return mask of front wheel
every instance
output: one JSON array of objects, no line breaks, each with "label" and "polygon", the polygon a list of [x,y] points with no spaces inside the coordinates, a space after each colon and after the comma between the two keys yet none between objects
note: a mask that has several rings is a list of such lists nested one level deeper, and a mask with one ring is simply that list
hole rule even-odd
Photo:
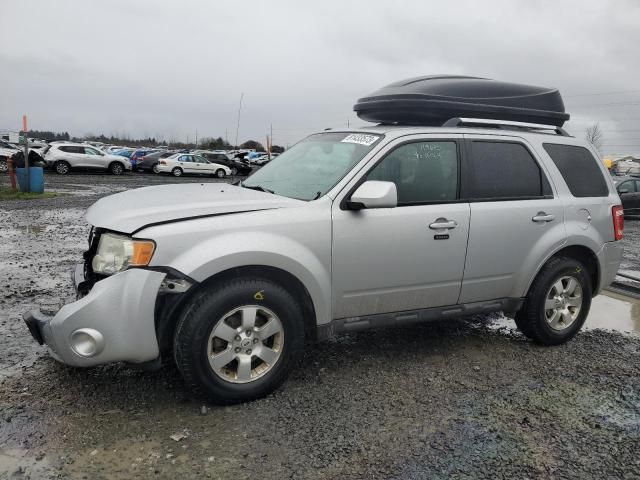
[{"label": "front wheel", "polygon": [[121,163],[117,162],[112,162],[109,167],[109,171],[114,175],[121,175],[124,171],[124,167]]},{"label": "front wheel", "polygon": [[179,321],[174,338],[174,355],[176,363],[190,389],[217,404],[230,404],[252,400],[266,395],[276,389],[286,378],[302,352],[304,341],[303,314],[301,308],[288,291],[276,283],[263,279],[238,278],[198,293],[186,307]]},{"label": "front wheel", "polygon": [[217,178],[224,178],[225,176],[225,171],[221,169],[217,169],[219,170],[216,170],[215,174]]},{"label": "front wheel", "polygon": [[515,319],[518,328],[528,337],[541,344],[548,345],[555,345],[563,343],[573,338],[583,325],[589,312],[592,298],[592,286],[590,277],[587,270],[583,264],[575,259],[564,257],[557,257],[550,260],[541,270],[531,286],[522,309],[516,314]]}]

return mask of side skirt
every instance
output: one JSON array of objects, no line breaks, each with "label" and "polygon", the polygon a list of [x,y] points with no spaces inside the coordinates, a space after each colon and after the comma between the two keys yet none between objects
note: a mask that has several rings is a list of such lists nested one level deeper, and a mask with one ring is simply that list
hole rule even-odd
[{"label": "side skirt", "polygon": [[317,326],[317,336],[320,341],[331,338],[342,333],[360,331],[376,328],[405,326],[425,322],[492,312],[502,311],[510,315],[521,309],[524,298],[503,298],[494,300],[425,309],[405,311],[347,318],[335,319],[327,324]]}]

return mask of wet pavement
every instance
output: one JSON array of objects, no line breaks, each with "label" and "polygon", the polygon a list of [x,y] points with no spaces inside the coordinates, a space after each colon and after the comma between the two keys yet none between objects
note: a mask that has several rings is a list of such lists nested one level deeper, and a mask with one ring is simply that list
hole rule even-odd
[{"label": "wet pavement", "polygon": [[[32,340],[19,317],[22,311],[37,304],[58,305],[73,296],[68,272],[86,246],[88,227],[82,220],[83,210],[103,194],[172,179],[143,175],[124,177],[79,175],[46,179],[70,195],[36,202],[0,202],[0,478],[256,478],[404,478],[640,478],[640,302],[610,293],[595,298],[585,330],[566,345],[550,348],[535,346],[516,331],[512,321],[496,315],[480,316],[464,321],[437,322],[417,327],[350,334],[308,349],[300,366],[280,390],[261,401],[230,407],[207,406],[187,393],[170,359],[160,372],[142,372],[118,364],[79,371],[58,364]],[[640,222],[627,222],[627,269],[636,268]],[[182,181],[210,181],[191,178]]]}]

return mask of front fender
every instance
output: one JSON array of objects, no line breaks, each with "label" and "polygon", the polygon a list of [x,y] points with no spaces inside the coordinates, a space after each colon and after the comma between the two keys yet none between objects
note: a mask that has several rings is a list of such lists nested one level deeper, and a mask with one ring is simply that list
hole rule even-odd
[{"label": "front fender", "polygon": [[229,269],[246,266],[267,266],[281,269],[296,277],[306,288],[310,295],[316,314],[316,321],[319,325],[331,321],[331,313],[329,308],[331,304],[330,259],[329,243],[323,258],[301,243],[281,235],[256,231],[245,231],[241,236],[236,233],[217,235],[203,241],[176,257],[171,263],[172,267],[200,282]]}]

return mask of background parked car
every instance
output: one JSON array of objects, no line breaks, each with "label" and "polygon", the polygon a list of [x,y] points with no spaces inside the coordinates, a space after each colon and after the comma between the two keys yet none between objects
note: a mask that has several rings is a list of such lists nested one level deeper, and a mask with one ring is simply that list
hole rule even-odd
[{"label": "background parked car", "polygon": [[622,203],[625,217],[632,216],[640,216],[640,177],[626,176],[621,177],[614,177],[614,182]]},{"label": "background parked car", "polygon": [[160,159],[166,158],[171,156],[176,153],[172,151],[155,151],[157,152],[150,153],[141,158],[137,165],[137,170],[144,171],[153,171],[154,173],[158,173],[157,169],[157,165]]},{"label": "background parked car", "polygon": [[155,152],[155,150],[149,149],[138,149],[134,151],[133,152],[130,157],[129,157],[132,164],[132,169],[137,169],[140,162],[145,156],[151,153]]},{"label": "background parked car", "polygon": [[8,169],[8,164],[7,162],[9,158],[19,151],[19,150],[6,142],[0,140],[0,172],[6,172]]},{"label": "background parked car", "polygon": [[245,176],[250,174],[252,170],[251,165],[244,161],[234,158],[229,154],[225,152],[207,151],[199,150],[194,152],[195,154],[203,156],[209,161],[227,166],[231,171],[231,175],[240,175]]},{"label": "background parked car", "polygon": [[178,177],[187,174],[197,174],[214,175],[219,178],[223,178],[226,176],[231,175],[231,171],[227,166],[216,163],[210,162],[205,158],[199,155],[178,153],[160,160],[157,166],[158,173],[170,173],[174,176]]},{"label": "background parked car", "polygon": [[83,169],[106,170],[110,171],[113,175],[119,175],[132,168],[129,160],[124,156],[120,156],[107,154],[100,151],[96,148],[88,145],[75,143],[59,143],[50,145],[44,156],[48,166],[52,168],[59,174],[66,174],[73,169]]}]

